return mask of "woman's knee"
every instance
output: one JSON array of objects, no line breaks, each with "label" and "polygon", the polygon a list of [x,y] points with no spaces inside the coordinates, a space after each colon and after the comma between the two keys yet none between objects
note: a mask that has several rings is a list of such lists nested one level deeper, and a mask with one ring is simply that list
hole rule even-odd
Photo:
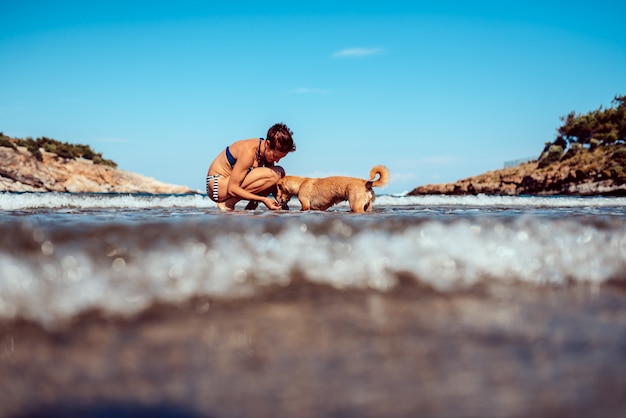
[{"label": "woman's knee", "polygon": [[286,174],[285,170],[280,166],[276,166],[272,167],[272,169],[277,176],[276,182],[277,181],[286,175]]}]

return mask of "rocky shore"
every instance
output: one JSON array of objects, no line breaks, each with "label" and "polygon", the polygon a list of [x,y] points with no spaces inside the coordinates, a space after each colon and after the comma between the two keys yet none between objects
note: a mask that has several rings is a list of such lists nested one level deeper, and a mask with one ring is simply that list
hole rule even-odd
[{"label": "rocky shore", "polygon": [[600,195],[611,196],[626,196],[625,147],[600,147],[592,151],[583,148],[573,155],[566,155],[559,161],[547,165],[541,164],[542,159],[523,163],[517,166],[490,171],[483,174],[463,179],[453,183],[421,185],[412,190],[408,195],[473,195],[477,194],[498,195],[555,195],[596,196]]},{"label": "rocky shore", "polygon": [[114,168],[109,166],[97,164],[90,160],[82,158],[73,159],[63,158],[54,153],[41,151],[41,161],[36,158],[25,147],[0,147],[0,191],[17,192],[61,192],[84,193],[137,193],[160,194],[191,194],[196,192],[188,187],[164,183],[148,177]]}]

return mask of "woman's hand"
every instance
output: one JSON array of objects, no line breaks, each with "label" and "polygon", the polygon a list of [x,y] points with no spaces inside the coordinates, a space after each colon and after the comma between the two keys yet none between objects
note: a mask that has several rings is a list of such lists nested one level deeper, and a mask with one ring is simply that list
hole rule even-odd
[{"label": "woman's hand", "polygon": [[263,199],[263,203],[271,210],[279,210],[281,209],[281,205],[275,200],[267,197]]}]

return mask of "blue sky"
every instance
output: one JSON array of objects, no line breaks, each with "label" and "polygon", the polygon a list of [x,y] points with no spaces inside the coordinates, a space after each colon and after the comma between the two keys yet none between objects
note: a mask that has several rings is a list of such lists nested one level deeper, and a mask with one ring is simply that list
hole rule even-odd
[{"label": "blue sky", "polygon": [[626,3],[622,1],[298,1],[54,1],[10,0],[0,2],[0,132],[21,138],[45,136],[63,141],[87,144],[126,170],[203,190],[207,166],[224,147],[235,140],[263,136],[271,124],[284,121],[293,131],[298,150],[280,162],[289,174],[308,176],[348,175],[365,178],[374,164],[386,164],[391,171],[392,181],[378,193],[401,193],[423,184],[448,182],[500,168],[505,161],[539,155],[545,142],[553,140],[562,116],[573,110],[582,113],[610,104],[616,94],[626,94]]}]

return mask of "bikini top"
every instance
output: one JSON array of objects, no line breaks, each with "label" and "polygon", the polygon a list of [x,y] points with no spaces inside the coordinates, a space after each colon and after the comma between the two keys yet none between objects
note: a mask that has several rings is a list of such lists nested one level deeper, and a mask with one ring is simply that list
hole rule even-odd
[{"label": "bikini top", "polygon": [[[236,159],[232,154],[230,151],[228,146],[227,146],[225,151],[226,155],[226,157],[231,167],[231,170],[235,165],[237,160]],[[259,138],[259,144],[256,155],[256,158],[259,163],[259,166],[265,166],[263,165],[265,164],[261,165],[261,153],[260,149],[261,149],[262,142],[265,138]],[[249,167],[252,168],[254,167]]]}]

